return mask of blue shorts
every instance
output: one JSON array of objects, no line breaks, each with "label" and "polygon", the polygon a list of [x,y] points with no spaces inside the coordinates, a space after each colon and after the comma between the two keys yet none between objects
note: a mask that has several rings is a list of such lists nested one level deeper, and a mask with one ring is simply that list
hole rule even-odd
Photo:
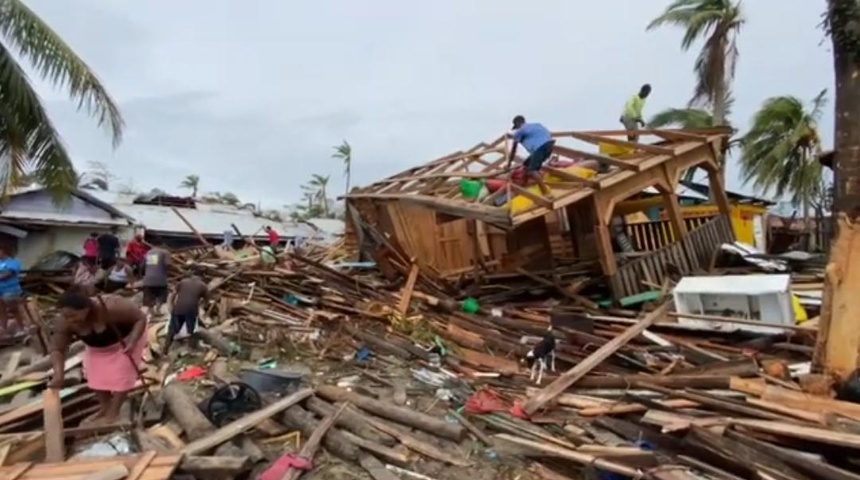
[{"label": "blue shorts", "polygon": [[19,300],[22,295],[22,291],[8,291],[6,292],[0,292],[0,300],[9,301]]},{"label": "blue shorts", "polygon": [[555,140],[551,140],[540,146],[533,152],[529,156],[524,163],[525,168],[527,172],[538,172],[546,161],[550,158],[555,144]]}]

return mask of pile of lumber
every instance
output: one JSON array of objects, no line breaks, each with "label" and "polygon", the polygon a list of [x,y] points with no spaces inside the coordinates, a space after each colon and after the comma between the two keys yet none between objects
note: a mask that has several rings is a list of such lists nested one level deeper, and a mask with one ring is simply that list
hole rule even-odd
[{"label": "pile of lumber", "polygon": [[[661,480],[756,478],[757,479],[860,479],[850,471],[860,450],[860,405],[832,398],[828,378],[808,373],[817,335],[813,326],[781,327],[778,334],[751,334],[733,329],[694,329],[678,324],[670,300],[661,299],[649,311],[603,309],[580,295],[578,288],[557,288],[550,275],[532,280],[546,288],[548,299],[517,301],[512,288],[483,287],[483,292],[462,292],[424,278],[416,265],[395,262],[391,273],[333,269],[329,264],[335,256],[316,251],[285,255],[273,268],[261,264],[252,252],[242,256],[208,247],[172,253],[173,278],[192,268],[208,282],[214,301],[206,307],[201,335],[210,353],[204,356],[207,377],[190,382],[159,382],[181,368],[169,356],[150,360],[149,375],[160,383],[149,390],[164,407],[130,412],[124,428],[130,428],[140,450],[166,456],[181,451],[177,470],[201,478],[237,478],[252,468],[266,470],[280,455],[296,455],[325,462],[317,452],[325,449],[334,460],[354,467],[364,478],[452,478],[457,469],[512,468],[512,464],[470,454],[475,444],[513,464],[523,478],[582,478],[581,474],[612,474]],[[235,362],[251,365],[263,360],[261,351],[276,359],[286,341],[312,356],[313,379],[296,391],[266,399],[264,408],[217,429],[198,409],[201,389],[236,381]],[[39,394],[49,366],[36,357],[24,375],[14,372],[27,367],[20,357],[0,382],[31,396],[0,411],[0,434],[31,435],[42,426],[44,445],[60,445],[86,429],[65,418],[60,428],[40,418],[45,402]],[[553,324],[559,372],[547,372],[541,386],[531,382],[522,360]],[[55,414],[93,409],[93,397],[79,385],[56,401]],[[480,298],[481,308],[475,313],[460,311],[463,296]],[[429,347],[443,345],[442,367],[436,366]],[[492,408],[475,408],[476,399],[489,396],[497,400]],[[735,318],[707,317],[725,324],[742,324]],[[30,458],[16,446],[15,462]],[[586,269],[567,272],[575,279]],[[303,439],[299,448],[287,439]]]}]

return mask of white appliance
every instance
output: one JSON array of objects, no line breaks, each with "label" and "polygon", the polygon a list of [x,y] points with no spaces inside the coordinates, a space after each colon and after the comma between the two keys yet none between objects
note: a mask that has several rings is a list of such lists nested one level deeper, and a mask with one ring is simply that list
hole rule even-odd
[{"label": "white appliance", "polygon": [[678,320],[680,324],[719,330],[741,330],[764,333],[782,333],[782,329],[765,326],[745,325],[684,317],[683,314],[716,315],[754,321],[758,320],[769,324],[794,325],[795,319],[790,288],[790,276],[783,274],[775,275],[762,274],[756,275],[706,276],[685,277],[677,284],[673,292],[675,307],[679,315]]}]

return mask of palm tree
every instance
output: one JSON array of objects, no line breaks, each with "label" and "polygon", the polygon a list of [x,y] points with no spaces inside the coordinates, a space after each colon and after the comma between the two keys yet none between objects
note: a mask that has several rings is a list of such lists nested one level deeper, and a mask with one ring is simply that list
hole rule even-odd
[{"label": "palm tree", "polygon": [[313,174],[310,183],[309,181],[309,186],[315,189],[315,197],[321,206],[324,217],[328,218],[329,214],[327,191],[327,187],[330,180],[330,176],[325,176],[318,174]]},{"label": "palm tree", "polygon": [[791,204],[803,210],[807,227],[810,208],[819,197],[822,183],[822,168],[818,160],[821,150],[821,141],[818,129],[818,123],[826,103],[826,90],[822,90],[812,101],[811,108],[807,109],[802,100],[792,96],[783,96],[767,99],[754,116],[750,130],[741,139],[742,156],[740,160],[744,183],[753,182],[753,187],[766,193],[771,191],[777,196],[790,195]]},{"label": "palm tree", "polygon": [[736,43],[736,36],[745,21],[739,2],[731,0],[675,0],[663,13],[648,25],[648,30],[667,25],[674,25],[686,29],[681,44],[683,51],[688,51],[697,40],[704,39],[704,44],[696,60],[694,68],[697,80],[695,90],[689,105],[710,106],[713,113],[715,126],[725,124],[727,109],[726,101],[730,87],[730,83],[734,76],[738,51]]},{"label": "palm tree", "polygon": [[334,147],[335,153],[332,154],[332,158],[339,159],[343,162],[346,188],[344,189],[348,195],[350,189],[351,175],[351,146],[345,139],[341,144]]},{"label": "palm tree", "polygon": [[192,191],[191,197],[196,198],[198,193],[200,178],[199,176],[195,174],[188,175],[180,184],[178,188],[189,189]]},{"label": "palm tree", "polygon": [[77,177],[73,163],[39,97],[18,59],[26,60],[40,77],[58,87],[65,89],[73,100],[111,134],[115,147],[120,142],[124,125],[119,109],[95,75],[81,58],[44,22],[21,0],[3,0],[0,10],[0,33],[3,37],[0,47],[0,109],[3,119],[0,124],[0,158],[4,167],[0,169],[0,194],[5,195],[26,173],[31,173],[39,183],[49,189],[58,200],[65,199],[76,185]]},{"label": "palm tree", "polygon": [[856,345],[860,337],[860,331],[857,327],[858,311],[857,293],[860,289],[855,260],[860,257],[860,242],[855,241],[857,229],[850,224],[860,221],[860,189],[856,188],[860,181],[860,118],[856,113],[860,107],[860,84],[856,80],[860,75],[860,58],[857,47],[857,26],[860,22],[860,12],[855,1],[828,0],[825,26],[832,42],[835,88],[834,182],[835,186],[834,210],[840,214],[836,225],[836,239],[833,244],[825,278],[818,338],[812,363],[813,371],[831,373],[841,382],[848,381],[858,365],[858,349],[845,348],[846,345]]},{"label": "palm tree", "polygon": [[234,194],[230,192],[225,192],[220,194],[219,195],[219,201],[224,204],[236,207],[241,204],[240,199]]}]

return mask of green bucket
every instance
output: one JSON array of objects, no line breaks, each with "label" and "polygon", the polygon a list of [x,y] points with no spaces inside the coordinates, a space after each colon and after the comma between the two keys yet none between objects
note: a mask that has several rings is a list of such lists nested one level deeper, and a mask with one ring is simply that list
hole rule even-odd
[{"label": "green bucket", "polygon": [[463,196],[468,199],[475,199],[479,198],[483,185],[482,181],[466,179],[462,179],[460,183],[460,191]]},{"label": "green bucket", "polygon": [[481,308],[479,302],[475,298],[469,297],[464,300],[461,305],[461,311],[471,314],[475,314],[479,312]]}]

